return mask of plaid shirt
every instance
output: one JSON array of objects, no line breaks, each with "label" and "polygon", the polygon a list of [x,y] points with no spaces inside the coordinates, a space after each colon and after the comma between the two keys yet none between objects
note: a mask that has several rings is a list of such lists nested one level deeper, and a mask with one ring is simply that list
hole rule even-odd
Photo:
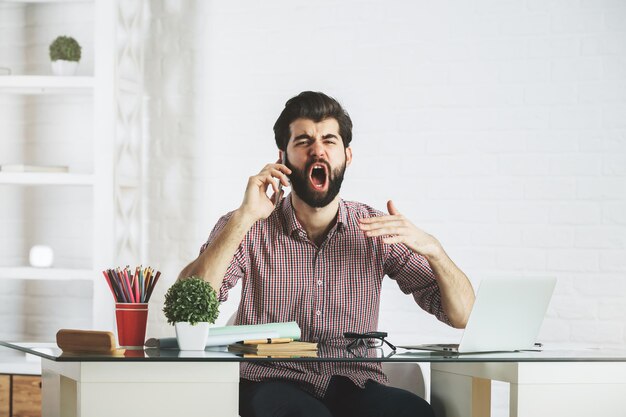
[{"label": "plaid shirt", "polygon": [[[254,224],[241,243],[228,268],[219,292],[219,301],[225,301],[231,288],[242,278],[242,294],[235,324],[251,324],[296,321],[301,328],[303,341],[317,342],[324,345],[345,347],[347,343],[343,336],[344,331],[364,332],[377,330],[382,279],[386,274],[396,281],[403,292],[411,295],[422,308],[448,324],[448,319],[442,309],[440,291],[427,260],[401,244],[385,245],[380,238],[368,238],[358,226],[358,218],[377,216],[385,214],[366,205],[356,202],[340,201],[337,220],[320,247],[311,241],[296,218],[290,197],[286,197],[269,217]],[[292,381],[318,397],[323,397],[332,375],[345,375],[361,388],[369,378],[383,384],[389,383],[379,362],[309,362],[259,363],[241,363],[241,377],[253,381],[276,379]],[[201,253],[225,226],[231,213],[219,219]]]}]

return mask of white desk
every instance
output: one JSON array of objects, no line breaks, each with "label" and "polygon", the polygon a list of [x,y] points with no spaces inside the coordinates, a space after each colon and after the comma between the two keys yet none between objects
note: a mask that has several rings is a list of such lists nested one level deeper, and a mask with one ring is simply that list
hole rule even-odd
[{"label": "white desk", "polygon": [[626,417],[626,362],[583,362],[521,362],[441,363],[431,364],[431,403],[439,417],[488,417],[490,414],[491,380],[509,382],[510,388],[509,413],[510,417],[539,417],[543,416],[556,417],[587,417],[591,416],[614,417]]},{"label": "white desk", "polygon": [[58,362],[42,359],[42,416],[46,417],[147,416],[153,417],[238,416],[239,362]]},{"label": "white desk", "polygon": [[[43,417],[150,416],[238,416],[239,363],[243,361],[266,361],[270,359],[245,359],[226,352],[202,352],[154,351],[140,352],[138,357],[106,357],[94,355],[66,356],[57,350],[49,355],[29,349],[29,345],[0,342],[4,346],[42,356],[43,394]],[[626,417],[626,351],[609,352],[589,350],[581,351],[529,352],[449,356],[425,352],[404,352],[385,358],[360,358],[336,353],[332,356],[321,354],[320,358],[281,359],[272,361],[344,361],[431,362],[431,402],[438,417],[489,417],[491,379],[511,383],[511,417],[580,417],[585,416]]]}]

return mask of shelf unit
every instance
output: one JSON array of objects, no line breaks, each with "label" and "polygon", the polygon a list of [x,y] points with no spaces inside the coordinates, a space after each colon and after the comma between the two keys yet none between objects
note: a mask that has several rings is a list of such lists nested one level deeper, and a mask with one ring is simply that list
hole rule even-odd
[{"label": "shelf unit", "polygon": [[67,77],[36,75],[9,75],[5,76],[0,76],[0,88],[3,93],[14,94],[64,94],[87,93],[93,93],[94,85],[94,77],[88,76],[75,76]]},{"label": "shelf unit", "polygon": [[92,0],[2,0],[2,2],[7,3],[11,3],[32,4],[36,4],[57,3],[90,3],[94,1]]},{"label": "shelf unit", "polygon": [[[93,35],[94,71],[91,76],[13,75],[0,75],[0,95],[50,95],[67,96],[86,95],[93,107],[93,123],[90,132],[84,132],[92,141],[93,172],[87,173],[0,172],[0,186],[33,186],[37,187],[60,186],[91,187],[91,209],[93,218],[90,268],[33,268],[23,265],[0,267],[0,279],[49,280],[89,280],[93,282],[93,329],[115,330],[112,297],[100,271],[117,265],[141,263],[142,255],[141,211],[142,137],[143,52],[141,44],[130,44],[129,40],[141,33],[143,21],[143,0],[0,0],[0,5],[4,3],[20,3],[19,7],[38,7],[43,3],[53,4],[57,7],[72,7],[77,3],[91,3],[94,17]],[[122,102],[130,93],[141,98],[132,100],[133,106]],[[121,161],[133,161],[134,170],[129,172]],[[27,163],[27,161],[0,161],[6,163]],[[122,132],[134,131],[132,138]],[[130,228],[141,233],[127,233]]]},{"label": "shelf unit", "polygon": [[89,269],[47,268],[20,267],[4,267],[0,269],[0,279],[23,279],[46,280],[89,280],[93,279],[93,271]]},{"label": "shelf unit", "polygon": [[93,186],[95,182],[95,176],[91,174],[57,173],[8,172],[0,172],[0,184],[11,185],[72,185]]}]

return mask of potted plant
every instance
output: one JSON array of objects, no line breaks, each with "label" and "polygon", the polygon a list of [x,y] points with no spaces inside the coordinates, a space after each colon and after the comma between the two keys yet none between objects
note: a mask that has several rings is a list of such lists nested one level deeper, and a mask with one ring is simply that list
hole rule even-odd
[{"label": "potted plant", "polygon": [[208,282],[199,277],[192,276],[178,281],[171,286],[166,293],[163,311],[169,324],[174,324],[179,347],[182,350],[204,350],[209,331],[209,324],[214,323],[219,313],[219,302],[215,291]]},{"label": "potted plant", "polygon": [[49,51],[52,67],[53,74],[62,76],[73,75],[75,74],[81,57],[81,47],[77,41],[74,38],[66,36],[59,36],[50,44]]}]

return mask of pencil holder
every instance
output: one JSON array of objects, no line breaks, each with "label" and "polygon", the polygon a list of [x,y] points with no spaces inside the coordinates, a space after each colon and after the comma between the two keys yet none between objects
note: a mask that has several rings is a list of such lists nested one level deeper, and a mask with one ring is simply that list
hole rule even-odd
[{"label": "pencil holder", "polygon": [[116,316],[118,340],[120,347],[130,350],[143,350],[146,331],[148,312],[148,303],[116,303]]}]

